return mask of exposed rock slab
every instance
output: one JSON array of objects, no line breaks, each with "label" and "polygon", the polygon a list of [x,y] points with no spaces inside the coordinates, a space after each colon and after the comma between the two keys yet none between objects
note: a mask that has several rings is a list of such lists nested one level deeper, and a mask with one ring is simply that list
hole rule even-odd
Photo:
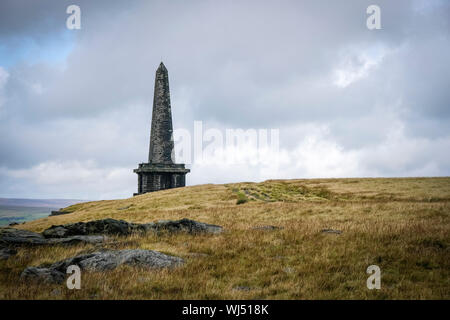
[{"label": "exposed rock slab", "polygon": [[153,269],[170,268],[180,266],[185,261],[181,258],[164,254],[157,251],[135,249],[137,250],[107,250],[86,254],[80,255],[57,262],[48,267],[28,267],[21,273],[21,278],[27,280],[31,279],[48,283],[60,283],[64,281],[67,268],[71,265],[75,265],[79,266],[81,270],[92,271],[105,271],[114,269],[121,265],[129,265]]},{"label": "exposed rock slab", "polygon": [[50,268],[63,272],[65,272],[68,266],[73,265],[78,265],[81,270],[96,271],[100,271],[111,270],[123,264],[149,268],[168,268],[180,265],[183,263],[183,259],[178,257],[164,254],[157,251],[137,249],[127,249],[125,250],[111,250],[99,251],[92,253],[81,255],[58,262],[53,264]]},{"label": "exposed rock slab", "polygon": [[48,216],[54,216],[63,215],[71,213],[72,212],[65,211],[61,209],[60,210],[52,211],[51,210],[51,214]]},{"label": "exposed rock slab", "polygon": [[338,234],[342,234],[342,231],[341,230],[327,229],[322,229],[321,232],[324,233]]},{"label": "exposed rock slab", "polygon": [[173,220],[162,220],[155,223],[150,223],[145,225],[146,230],[162,231],[166,231],[170,233],[184,232],[192,234],[198,234],[205,233],[216,234],[220,233],[224,230],[221,226],[204,223],[184,218],[184,219],[172,221]]},{"label": "exposed rock slab", "polygon": [[47,229],[42,233],[45,238],[59,238],[80,235],[109,234],[107,235],[123,235],[121,236],[129,235],[135,231],[145,231],[146,229],[143,225],[127,222],[123,220],[117,220],[108,218],[108,219],[97,220],[86,222],[81,222],[62,225],[54,225]]},{"label": "exposed rock slab", "polygon": [[153,232],[157,233],[164,232],[173,233],[184,232],[192,234],[199,234],[203,233],[216,234],[222,232],[222,227],[215,225],[199,222],[189,219],[173,220],[166,220],[145,224],[130,223],[122,220],[108,219],[104,219],[87,222],[81,222],[69,224],[53,226],[45,230],[42,234],[26,230],[17,229],[8,227],[0,228],[0,246],[34,245],[63,244],[92,243],[96,244],[104,242],[107,238],[103,235],[119,235],[124,236],[132,234],[134,232]]},{"label": "exposed rock slab", "polygon": [[0,228],[0,244],[4,246],[36,245],[64,244],[68,245],[82,243],[91,243],[95,244],[104,242],[107,238],[103,236],[74,236],[66,237],[55,239],[49,239],[45,238],[42,234],[30,231],[6,227],[7,228]]},{"label": "exposed rock slab", "polygon": [[17,229],[8,227],[0,228],[0,243],[4,245],[40,245],[47,244],[47,241],[44,236],[38,233],[26,230]]},{"label": "exposed rock slab", "polygon": [[184,232],[192,234],[207,233],[215,234],[222,232],[222,227],[215,225],[195,221],[189,219],[173,220],[164,220],[153,223],[144,224],[132,223],[121,220],[109,219],[106,219],[61,225],[54,225],[47,229],[42,233],[45,238],[59,238],[80,235],[92,235],[96,234],[119,235],[124,236],[132,234],[134,232],[157,232],[166,231],[170,233]]},{"label": "exposed rock slab", "polygon": [[76,235],[78,236],[72,236],[63,238],[45,239],[48,240],[48,244],[57,244],[72,245],[81,243],[92,244],[97,244],[102,243],[106,241],[107,237],[99,235],[100,236],[90,235],[86,236],[82,236]]},{"label": "exposed rock slab", "polygon": [[251,229],[256,230],[269,231],[283,229],[283,227],[276,226],[272,225],[264,225],[262,226],[258,226]]}]

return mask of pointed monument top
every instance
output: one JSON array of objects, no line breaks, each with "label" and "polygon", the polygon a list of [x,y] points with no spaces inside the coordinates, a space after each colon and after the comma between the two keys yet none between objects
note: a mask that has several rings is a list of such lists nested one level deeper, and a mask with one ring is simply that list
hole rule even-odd
[{"label": "pointed monument top", "polygon": [[164,64],[162,63],[164,62],[161,62],[158,68],[157,72],[160,71],[168,72],[167,71],[167,70]]}]

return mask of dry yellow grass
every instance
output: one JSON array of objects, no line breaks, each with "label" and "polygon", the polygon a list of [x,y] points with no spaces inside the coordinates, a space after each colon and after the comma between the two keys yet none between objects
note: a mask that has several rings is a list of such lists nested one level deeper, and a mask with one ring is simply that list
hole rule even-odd
[{"label": "dry yellow grass", "polygon": [[[63,285],[30,284],[20,281],[19,275],[26,266],[54,262],[70,256],[95,249],[93,245],[63,246],[20,249],[18,255],[0,263],[0,299],[306,299],[450,299],[450,252],[449,241],[450,195],[450,178],[412,178],[380,179],[345,179],[273,180],[260,183],[243,183],[224,185],[204,185],[161,191],[127,199],[84,203],[69,207],[71,214],[46,218],[26,223],[21,228],[40,232],[51,225],[107,218],[122,219],[135,222],[148,222],[163,219],[187,218],[223,226],[226,231],[218,235],[176,235],[115,237],[103,247],[119,249],[126,248],[152,249],[182,257],[187,261],[185,265],[173,270],[150,271],[131,267],[122,267],[106,273],[82,273],[82,290],[69,290]],[[366,268],[373,264],[380,266],[382,274],[381,290],[368,290]],[[280,230],[266,231],[252,229],[263,224],[284,227]],[[321,233],[324,228],[343,230],[341,235]],[[236,290],[239,286],[249,287],[248,291]]]}]

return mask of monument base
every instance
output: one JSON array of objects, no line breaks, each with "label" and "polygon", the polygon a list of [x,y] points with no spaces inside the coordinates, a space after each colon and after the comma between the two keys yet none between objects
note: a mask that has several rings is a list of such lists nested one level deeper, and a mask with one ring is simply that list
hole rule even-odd
[{"label": "monument base", "polygon": [[181,187],[185,187],[185,176],[191,169],[186,169],[184,164],[164,164],[142,163],[133,171],[138,174],[138,192],[133,195],[138,195],[150,192],[173,188]]}]

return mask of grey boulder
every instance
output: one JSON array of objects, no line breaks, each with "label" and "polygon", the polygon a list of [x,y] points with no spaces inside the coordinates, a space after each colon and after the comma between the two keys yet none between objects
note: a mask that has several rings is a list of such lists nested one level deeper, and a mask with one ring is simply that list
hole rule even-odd
[{"label": "grey boulder", "polygon": [[137,249],[128,249],[126,250],[107,250],[76,256],[53,264],[50,268],[65,272],[68,266],[73,265],[78,265],[81,270],[98,271],[112,270],[123,264],[149,268],[167,268],[183,264],[183,259],[177,257],[164,254],[157,251]]},{"label": "grey boulder", "polygon": [[79,266],[81,270],[92,271],[103,271],[112,270],[121,265],[128,265],[152,269],[170,268],[182,265],[185,262],[181,258],[164,254],[156,251],[135,249],[136,250],[109,250],[99,251],[92,253],[80,255],[57,262],[48,267],[28,267],[21,273],[21,278],[26,279],[33,279],[49,283],[60,283],[64,281],[66,270],[71,265],[75,265]]},{"label": "grey boulder", "polygon": [[57,284],[62,283],[65,279],[65,273],[52,269],[48,268],[32,267],[27,267],[21,274],[21,279],[26,280],[33,280],[41,282],[48,284]]}]

